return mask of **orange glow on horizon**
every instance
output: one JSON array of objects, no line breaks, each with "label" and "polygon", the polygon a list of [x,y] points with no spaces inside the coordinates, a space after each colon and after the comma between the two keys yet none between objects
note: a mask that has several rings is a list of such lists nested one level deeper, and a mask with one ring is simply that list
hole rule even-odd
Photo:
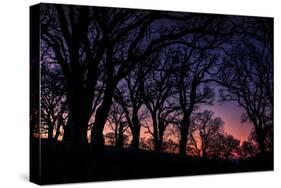
[{"label": "orange glow on horizon", "polygon": [[[236,106],[235,104],[231,103],[232,104],[228,104],[209,106],[205,106],[201,109],[208,109],[214,112],[214,116],[217,117],[221,117],[224,123],[224,132],[231,135],[235,138],[239,140],[240,140],[240,144],[247,140],[250,133],[252,129],[252,125],[248,124],[242,124],[240,120],[241,115],[243,112],[241,108]],[[163,141],[168,141],[169,139],[176,143],[180,142],[179,141],[179,140],[178,136],[171,135],[173,134],[167,135],[167,133],[171,127],[169,125],[164,133],[164,137],[165,136]],[[152,136],[145,127],[141,127],[140,135],[140,139],[142,138],[147,140],[148,139],[152,138]],[[104,129],[103,134],[105,135],[111,132],[113,132],[112,125],[111,127],[109,121],[107,121]],[[48,133],[45,133],[40,135],[34,133],[34,137],[41,138],[45,139],[48,138]],[[87,130],[87,138],[89,143],[90,143],[91,137],[91,130]],[[132,137],[130,134],[130,129],[127,129],[128,141],[130,143],[132,139]],[[153,132],[153,128],[151,122],[147,120],[147,124],[149,125],[151,131]],[[62,135],[59,136],[59,141],[63,140],[62,139]],[[93,120],[95,119],[91,118],[91,122],[95,121]],[[56,130],[54,128],[54,134]],[[60,131],[63,132],[63,130]]]}]

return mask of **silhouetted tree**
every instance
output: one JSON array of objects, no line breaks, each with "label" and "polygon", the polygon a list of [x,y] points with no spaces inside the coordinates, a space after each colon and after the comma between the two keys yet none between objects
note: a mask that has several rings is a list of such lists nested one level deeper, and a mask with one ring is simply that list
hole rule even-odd
[{"label": "silhouetted tree", "polygon": [[189,139],[188,144],[188,151],[192,154],[196,156],[205,158],[210,154],[211,146],[212,148],[212,143],[216,141],[220,137],[218,136],[223,130],[223,121],[218,117],[213,117],[214,113],[210,111],[206,110],[205,111],[194,114],[191,119],[192,123],[191,123]]},{"label": "silhouetted tree", "polygon": [[138,66],[137,67],[137,68],[130,73],[124,80],[122,80],[116,89],[115,93],[116,93],[114,98],[120,105],[123,109],[126,119],[126,121],[131,130],[132,136],[132,148],[135,149],[139,149],[139,144],[141,125],[141,121],[146,118],[146,114],[144,110],[141,110],[142,105],[144,104],[143,97],[143,93],[144,81],[146,78],[146,70],[144,70],[144,67]]},{"label": "silhouetted tree", "polygon": [[146,107],[150,113],[152,121],[153,131],[147,125],[146,127],[148,131],[153,137],[154,141],[155,151],[161,151],[163,139],[164,132],[166,128],[169,124],[174,122],[178,115],[178,106],[173,95],[175,95],[175,90],[174,86],[175,82],[173,75],[174,70],[173,63],[170,58],[164,57],[164,59],[157,59],[158,63],[153,67],[151,67],[155,70],[152,70],[145,80],[143,91],[143,96]]},{"label": "silhouetted tree", "polygon": [[272,150],[270,144],[265,145],[267,140],[267,143],[272,143],[273,137],[272,133],[273,127],[273,103],[272,105],[273,98],[272,94],[273,86],[273,69],[271,52],[264,46],[257,46],[256,41],[245,40],[244,43],[240,44],[232,49],[232,54],[226,59],[219,77],[221,85],[224,87],[220,92],[221,97],[223,101],[235,101],[245,110],[240,120],[243,122],[249,122],[253,124],[255,132],[254,133],[255,140],[258,142],[261,153]]},{"label": "silhouetted tree", "polygon": [[212,88],[207,85],[210,81],[208,77],[208,73],[216,64],[216,56],[209,56],[208,54],[197,51],[197,52],[192,49],[189,50],[185,50],[178,55],[173,58],[174,62],[178,66],[178,70],[176,75],[177,86],[176,84],[178,94],[180,110],[182,114],[182,119],[180,125],[180,131],[181,135],[180,142],[180,153],[185,155],[186,151],[188,131],[190,127],[191,123],[191,116],[194,110],[196,110],[199,104],[212,104],[214,93]]},{"label": "silhouetted tree", "polygon": [[[64,80],[58,68],[56,67],[50,68],[48,64],[44,63],[46,64],[41,64],[41,113],[42,125],[48,128],[48,138],[51,142],[58,139],[59,136],[62,135],[61,131],[65,129],[66,124],[67,120],[67,114],[68,112],[66,99],[65,92]],[[55,135],[54,133],[55,130]]]},{"label": "silhouetted tree", "polygon": [[228,160],[238,157],[239,153],[240,142],[239,140],[234,138],[232,135],[224,134],[218,134],[215,139],[214,138],[210,144],[211,146],[210,152],[210,156],[217,158]]},{"label": "silhouetted tree", "polygon": [[[92,104],[99,75],[98,72],[100,70],[99,63],[103,57],[104,49],[105,48],[100,37],[100,29],[96,28],[94,23],[89,27],[91,22],[90,15],[93,16],[88,7],[54,5],[50,5],[42,9],[41,23],[41,36],[44,42],[51,48],[55,61],[60,67],[63,73],[66,83],[67,99],[69,108],[67,129],[64,134],[65,140],[69,140],[73,145],[78,145],[88,143],[86,138],[88,127],[88,122],[93,112]],[[99,46],[95,44],[100,43]]]},{"label": "silhouetted tree", "polygon": [[113,132],[109,132],[104,135],[105,139],[105,144],[112,146],[114,146],[116,141],[115,138],[115,133]]},{"label": "silhouetted tree", "polygon": [[153,137],[151,136],[147,138],[143,137],[140,138],[140,142],[139,146],[141,149],[148,150],[153,150],[154,148],[154,144]]},{"label": "silhouetted tree", "polygon": [[244,141],[238,150],[239,151],[237,151],[241,160],[249,159],[255,156],[256,154],[257,156],[257,147],[253,142],[249,141]]},{"label": "silhouetted tree", "polygon": [[115,142],[114,143],[116,147],[121,148],[124,146],[124,132],[127,130],[128,126],[127,121],[126,123],[125,113],[121,106],[117,103],[116,102],[111,106],[111,110],[109,115],[108,118],[110,125],[111,128],[114,132],[114,138]]},{"label": "silhouetted tree", "polygon": [[162,151],[170,153],[176,153],[180,152],[177,150],[179,150],[179,146],[177,142],[171,139],[166,140],[168,141],[163,141],[162,147]]}]

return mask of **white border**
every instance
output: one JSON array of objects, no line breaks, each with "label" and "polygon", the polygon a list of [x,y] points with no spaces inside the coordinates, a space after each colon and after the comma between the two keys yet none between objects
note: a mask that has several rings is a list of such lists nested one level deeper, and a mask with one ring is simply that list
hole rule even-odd
[{"label": "white border", "polygon": [[[0,119],[0,187],[38,187],[28,182],[28,164],[29,156],[28,138],[29,134],[28,122],[29,104],[28,97],[29,51],[29,6],[39,2],[34,0],[22,1],[11,0],[1,2],[0,11]],[[279,179],[281,177],[280,168],[280,141],[281,135],[279,123],[281,123],[280,118],[280,88],[278,84],[280,81],[280,65],[278,61],[280,61],[280,41],[281,25],[280,20],[281,16],[280,5],[278,5],[278,0],[273,1],[269,0],[235,0],[230,1],[222,0],[174,0],[170,1],[158,0],[69,0],[45,0],[44,2],[106,6],[121,7],[172,10],[194,12],[219,13],[225,14],[246,15],[275,17],[275,73],[274,77],[275,85],[275,172],[243,173],[224,175],[210,175],[155,179],[90,183],[59,185],[63,187],[117,187],[131,188],[134,187],[151,187],[156,186],[161,188],[178,186],[179,187],[226,187],[230,188],[245,187],[276,187]]]}]

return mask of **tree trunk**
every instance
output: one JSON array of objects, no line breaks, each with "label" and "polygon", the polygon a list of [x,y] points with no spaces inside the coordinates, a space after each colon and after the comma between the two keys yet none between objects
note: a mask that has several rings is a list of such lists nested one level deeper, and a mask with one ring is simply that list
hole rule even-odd
[{"label": "tree trunk", "polygon": [[184,116],[184,117],[182,121],[181,122],[180,132],[181,136],[179,147],[181,156],[182,155],[186,155],[186,151],[187,139],[189,124],[189,117],[185,115]]},{"label": "tree trunk", "polygon": [[157,150],[155,151],[160,151],[161,153],[162,149],[162,146],[164,133],[166,126],[164,122],[162,121],[164,120],[159,120],[159,126],[158,124],[159,128],[159,135],[156,148]]},{"label": "tree trunk", "polygon": [[132,115],[133,131],[132,129],[133,138],[132,143],[131,145],[133,149],[137,150],[139,149],[139,145],[140,131],[140,123],[138,117],[137,112],[138,111],[134,110]]},{"label": "tree trunk", "polygon": [[163,132],[162,134],[159,130],[159,137],[158,135],[155,139],[154,137],[154,145],[155,143],[154,148],[156,152],[161,152],[162,150],[163,136]]},{"label": "tree trunk", "polygon": [[85,94],[81,88],[80,90],[76,90],[72,92],[72,93],[68,95],[69,110],[68,115],[68,120],[66,128],[65,126],[64,138],[64,142],[67,142],[71,144],[71,146],[80,148],[80,146],[89,144],[88,143],[87,138],[88,122],[91,114],[91,107],[92,101],[88,94]]},{"label": "tree trunk", "polygon": [[[158,142],[157,151],[163,152],[162,151],[162,146],[163,140],[164,130],[166,129],[162,128],[160,129],[159,130],[159,135]],[[165,126],[163,125],[159,124],[161,125],[159,126]]]},{"label": "tree trunk", "polygon": [[158,126],[157,126],[158,124],[156,118],[156,113],[152,113],[152,116],[153,130],[154,146],[154,150],[158,152],[161,150],[161,146],[159,142],[158,130]]},{"label": "tree trunk", "polygon": [[93,149],[98,150],[103,150],[104,146],[104,142],[103,133],[104,128],[112,103],[112,96],[114,91],[115,85],[108,85],[106,89],[104,94],[104,98],[102,103],[101,106],[97,109],[95,119],[94,125],[91,131],[91,145]]},{"label": "tree trunk", "polygon": [[48,120],[48,140],[51,142],[53,142],[53,126],[51,121],[49,117]]},{"label": "tree trunk", "polygon": [[58,138],[60,134],[59,128],[60,130],[61,125],[59,125],[56,131],[56,133],[54,137],[54,140],[57,141],[58,141]]},{"label": "tree trunk", "polygon": [[207,155],[205,147],[203,150],[202,148],[202,158],[207,158]]},{"label": "tree trunk", "polygon": [[67,125],[65,129],[64,140],[64,142],[68,142],[69,143],[73,146],[78,146],[87,144],[87,131],[88,121],[84,118],[80,116],[74,112],[69,112],[69,117]]},{"label": "tree trunk", "polygon": [[133,132],[131,133],[133,133],[133,137],[131,146],[134,150],[138,150],[139,148],[139,144],[140,132],[138,128],[134,128]]},{"label": "tree trunk", "polygon": [[265,134],[264,131],[260,130],[256,130],[257,138],[257,140],[259,147],[261,155],[264,155],[266,152],[265,144],[264,139],[265,141],[264,134]]},{"label": "tree trunk", "polygon": [[156,138],[154,141],[155,147],[154,148],[156,152],[161,152],[162,150],[162,140],[159,136],[159,138]]},{"label": "tree trunk", "polygon": [[186,155],[186,151],[187,137],[187,130],[185,125],[181,125],[181,132],[180,130],[181,136],[180,143],[179,148],[180,146],[179,150],[180,148],[180,154],[185,155]]},{"label": "tree trunk", "polygon": [[116,143],[116,147],[121,148],[124,146],[124,141],[123,132],[124,124],[125,123],[121,122],[119,124],[118,134]]}]

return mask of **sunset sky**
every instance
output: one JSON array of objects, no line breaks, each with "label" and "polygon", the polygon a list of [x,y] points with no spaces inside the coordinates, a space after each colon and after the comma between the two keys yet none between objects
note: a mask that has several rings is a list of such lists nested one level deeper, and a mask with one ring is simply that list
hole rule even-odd
[{"label": "sunset sky", "polygon": [[[241,120],[241,116],[244,110],[240,107],[234,102],[223,102],[225,103],[214,102],[214,105],[210,106],[203,106],[202,105],[201,110],[207,109],[210,110],[214,112],[214,117],[221,117],[224,123],[224,125],[223,125],[225,133],[233,135],[235,138],[240,140],[240,144],[242,144],[242,142],[247,140],[250,133],[252,129],[252,125],[249,123],[242,123]],[[147,133],[146,134],[147,129],[143,127],[141,129],[141,137],[149,138],[151,135]],[[109,133],[107,132],[112,132],[112,130],[108,124],[105,127],[104,134]],[[47,134],[43,134],[45,135],[41,135],[41,138],[47,138]],[[88,138],[90,141],[90,131],[88,131]],[[170,129],[170,126],[166,127]],[[176,142],[178,140],[174,138]]]},{"label": "sunset sky", "polygon": [[[244,110],[240,107],[234,102],[228,102],[220,103],[216,101],[215,100],[214,105],[210,106],[201,106],[200,111],[202,111],[206,109],[210,110],[214,112],[214,117],[219,117],[223,120],[224,124],[223,126],[224,128],[224,132],[231,135],[240,140],[240,144],[247,140],[250,133],[252,129],[252,125],[248,123],[242,123],[241,120],[241,116]],[[141,130],[141,137],[142,137],[148,138],[152,136],[148,133],[146,128],[142,127]],[[105,126],[104,134],[108,133],[113,131],[107,123],[107,126]],[[177,142],[179,140],[176,138],[171,138]],[[168,126],[167,129],[171,128],[171,126]],[[151,126],[150,125],[152,131],[153,129],[151,124]],[[88,135],[88,138],[90,138],[90,135]]]},{"label": "sunset sky", "polygon": [[215,112],[215,116],[221,117],[224,122],[224,128],[225,132],[232,135],[236,138],[240,140],[241,142],[246,141],[251,131],[252,127],[252,125],[248,123],[242,123],[241,120],[241,116],[243,112],[243,109],[233,102],[225,102],[222,104],[215,103],[213,106],[208,106],[207,108]]}]

